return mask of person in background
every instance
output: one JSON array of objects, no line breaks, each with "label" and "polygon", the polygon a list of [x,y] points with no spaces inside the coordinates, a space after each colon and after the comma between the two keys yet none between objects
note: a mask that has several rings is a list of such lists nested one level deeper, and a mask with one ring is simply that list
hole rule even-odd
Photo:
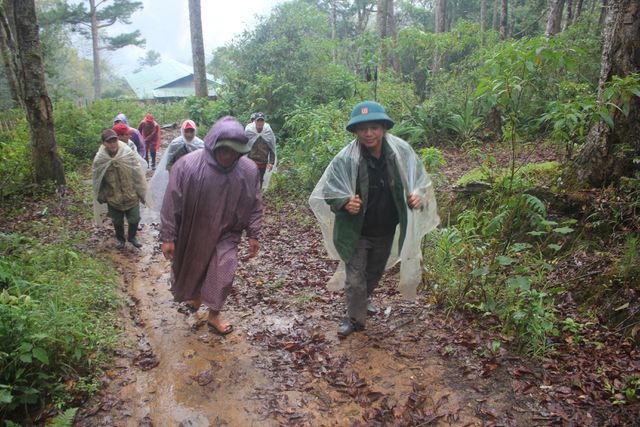
[{"label": "person in background", "polygon": [[197,127],[194,121],[186,119],[181,126],[181,135],[172,141],[167,148],[164,155],[167,156],[166,169],[170,170],[177,160],[183,156],[191,152],[204,147],[204,142],[196,136],[197,132]]},{"label": "person in background", "polygon": [[111,219],[114,227],[116,238],[116,249],[121,249],[125,247],[124,219],[125,215],[128,223],[128,231],[127,240],[138,249],[143,245],[136,239],[137,227],[140,220],[140,202],[145,203],[147,192],[147,185],[144,171],[139,155],[119,139],[115,131],[111,129],[107,129],[102,132],[101,139],[102,144],[93,161],[92,170],[94,201],[94,205],[106,203],[108,215]]},{"label": "person in background", "polygon": [[[161,133],[159,124],[154,119],[153,115],[147,114],[144,120],[139,124],[138,129],[145,141],[146,146],[145,159],[151,168],[155,171],[156,165],[156,153],[161,141],[160,136]],[[149,157],[151,157],[151,163],[149,163]]]},{"label": "person in background", "polygon": [[192,152],[204,148],[204,142],[196,136],[197,128],[195,122],[191,120],[185,120],[181,126],[181,136],[174,139],[163,153],[162,158],[154,174],[149,183],[149,187],[152,199],[158,211],[162,206],[164,197],[169,180],[169,173],[174,164],[182,157]]},{"label": "person in background", "polygon": [[254,121],[246,126],[245,131],[250,143],[251,147],[248,157],[256,163],[260,173],[260,185],[262,186],[266,170],[272,168],[276,157],[276,138],[269,124],[265,122],[265,117],[263,112],[257,112]]},{"label": "person in background", "polygon": [[221,311],[231,288],[238,262],[237,251],[244,231],[249,239],[249,257],[254,257],[258,251],[263,212],[258,172],[253,162],[244,156],[250,149],[243,127],[234,117],[226,116],[215,123],[205,137],[205,148],[186,155],[172,167],[161,211],[160,237],[162,252],[166,258],[172,260],[173,281],[171,290],[176,301],[186,303],[194,313],[203,302],[209,311],[207,323],[212,332],[225,335],[233,331],[233,326],[223,319]]},{"label": "person in background", "polygon": [[118,139],[124,143],[132,150],[135,152],[138,150],[136,145],[130,138],[129,128],[125,123],[119,122],[112,127],[112,130],[114,130],[118,136]]},{"label": "person in background", "polygon": [[128,126],[129,132],[129,139],[135,144],[137,148],[137,152],[144,158],[146,151],[145,143],[144,139],[141,134],[136,128],[130,127],[128,121],[126,117],[123,113],[119,113],[114,119],[112,124],[115,126],[119,123],[123,123]]}]

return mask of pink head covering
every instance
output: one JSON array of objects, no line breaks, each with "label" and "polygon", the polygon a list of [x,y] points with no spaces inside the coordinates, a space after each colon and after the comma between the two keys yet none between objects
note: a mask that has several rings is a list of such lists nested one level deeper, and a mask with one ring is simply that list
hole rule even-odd
[{"label": "pink head covering", "polygon": [[152,114],[147,114],[145,117],[145,121],[153,122],[154,120],[154,116],[153,118]]}]

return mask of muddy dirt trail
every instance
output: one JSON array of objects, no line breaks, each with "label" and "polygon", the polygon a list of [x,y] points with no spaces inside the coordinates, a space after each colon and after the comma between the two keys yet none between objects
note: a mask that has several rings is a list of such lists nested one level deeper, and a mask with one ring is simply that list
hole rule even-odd
[{"label": "muddy dirt trail", "polygon": [[[508,369],[528,371],[517,357],[498,366],[473,353],[486,347],[463,322],[445,318],[423,297],[412,303],[402,300],[396,290],[396,278],[389,272],[373,300],[380,311],[369,319],[366,330],[339,341],[335,330],[345,308],[342,293],[329,292],[325,285],[336,265],[326,258],[319,231],[305,207],[292,203],[278,208],[267,202],[261,251],[256,259],[241,262],[225,312],[236,331],[223,338],[205,328],[206,310],[188,315],[180,312],[168,289],[170,266],[159,251],[157,223],[145,224],[139,236],[144,248],[137,250],[128,244],[124,251],[115,251],[111,229],[107,225],[95,231],[92,240],[98,250],[109,254],[120,267],[123,290],[132,301],[122,313],[126,327],[125,339],[115,361],[102,380],[102,390],[83,407],[76,418],[77,426],[258,426],[299,425],[320,426],[373,425],[539,425],[540,407],[524,393],[515,393]],[[246,246],[241,247],[241,259],[246,255]]]}]

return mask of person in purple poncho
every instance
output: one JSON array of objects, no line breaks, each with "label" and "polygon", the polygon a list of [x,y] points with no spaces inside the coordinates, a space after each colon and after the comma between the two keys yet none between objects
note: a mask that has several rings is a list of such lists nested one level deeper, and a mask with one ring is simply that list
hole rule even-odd
[{"label": "person in purple poncho", "polygon": [[129,138],[135,145],[138,153],[144,158],[146,150],[144,138],[138,130],[129,126],[128,121],[126,117],[122,112],[114,118],[113,122],[113,126],[117,126],[120,122],[127,126],[129,132]]},{"label": "person in purple poncho", "polygon": [[220,312],[230,291],[238,262],[237,253],[242,234],[245,230],[249,241],[249,257],[254,257],[260,248],[259,239],[263,213],[259,174],[255,163],[243,155],[251,151],[243,127],[234,117],[226,116],[215,123],[204,139],[205,148],[186,155],[172,167],[161,211],[160,239],[162,252],[166,258],[172,260],[173,281],[171,290],[176,301],[185,303],[193,313],[203,304],[209,309],[208,326],[213,332],[223,335],[233,332],[233,326],[225,322]]}]

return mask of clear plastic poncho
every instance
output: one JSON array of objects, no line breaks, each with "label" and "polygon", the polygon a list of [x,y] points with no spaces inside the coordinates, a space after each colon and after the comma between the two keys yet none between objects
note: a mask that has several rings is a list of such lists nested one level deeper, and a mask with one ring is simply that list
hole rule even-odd
[{"label": "clear plastic poncho", "polygon": [[267,168],[264,175],[262,187],[263,192],[268,188],[273,173],[277,172],[277,162],[276,139],[274,132],[268,123],[265,123],[261,132],[257,132],[255,122],[251,122],[245,128],[245,133],[249,140],[249,144],[252,148],[258,137],[262,137],[274,154],[274,159],[271,168]]},{"label": "clear plastic poncho", "polygon": [[[424,236],[436,227],[439,222],[433,184],[421,161],[407,142],[387,132],[385,139],[395,156],[398,169],[406,196],[415,194],[421,198],[422,205],[421,209],[407,209],[407,229],[403,245],[399,253],[400,225],[396,228],[393,245],[386,269],[401,260],[399,287],[402,296],[409,300],[415,300],[417,288],[423,278],[421,265],[422,257],[421,243]],[[346,199],[355,196],[361,158],[361,144],[355,139],[339,152],[329,165],[314,189],[309,200],[311,208],[319,222],[326,248],[331,258],[340,260],[337,270],[327,285],[331,291],[342,289],[346,278],[345,265],[334,245],[333,236],[335,217],[327,201],[333,199]]]},{"label": "clear plastic poncho", "polygon": [[99,226],[104,220],[108,211],[106,203],[99,203],[97,199],[102,181],[108,168],[115,163],[122,169],[131,172],[134,180],[136,191],[140,199],[144,200],[148,207],[153,206],[148,189],[145,174],[147,165],[145,160],[139,156],[136,150],[132,150],[129,146],[121,141],[118,141],[118,150],[113,158],[110,156],[105,147],[101,145],[94,158],[92,166],[93,202],[94,225]]},{"label": "clear plastic poncho", "polygon": [[186,145],[189,152],[204,148],[204,142],[196,136],[190,141],[187,141],[184,136],[185,127],[188,122],[197,132],[196,124],[191,120],[186,120],[181,126],[181,136],[174,139],[163,153],[161,160],[154,174],[149,183],[149,190],[155,207],[154,210],[159,212],[162,207],[164,196],[169,180],[169,171],[167,168],[168,162],[172,159],[179,149]]}]

